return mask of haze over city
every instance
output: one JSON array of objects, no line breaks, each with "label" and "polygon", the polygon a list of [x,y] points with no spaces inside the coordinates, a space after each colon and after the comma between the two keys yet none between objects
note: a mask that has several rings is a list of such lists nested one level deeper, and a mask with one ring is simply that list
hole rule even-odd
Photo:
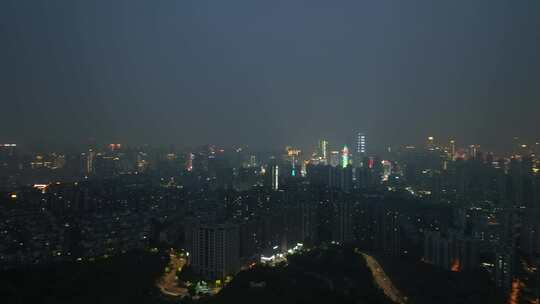
[{"label": "haze over city", "polygon": [[540,304],[540,1],[480,0],[435,1],[431,0],[328,1],[316,0],[227,0],[0,0],[0,303],[58,304],[133,303],[160,304],[296,303],[429,304]]},{"label": "haze over city", "polygon": [[540,78],[538,1],[489,0],[440,2],[426,1],[341,1],[337,4],[324,1],[274,1],[262,3],[250,1],[78,1],[7,1],[0,3],[1,42],[0,72],[3,88],[0,93],[4,114],[0,124],[0,141],[48,145],[52,144],[85,143],[90,139],[106,142],[206,144],[239,144],[262,148],[293,144],[308,148],[321,136],[333,142],[353,141],[355,128],[370,133],[373,145],[379,148],[396,144],[421,143],[428,135],[443,139],[456,138],[465,144],[478,144],[495,149],[505,149],[513,136],[536,142],[540,91],[537,83]]}]

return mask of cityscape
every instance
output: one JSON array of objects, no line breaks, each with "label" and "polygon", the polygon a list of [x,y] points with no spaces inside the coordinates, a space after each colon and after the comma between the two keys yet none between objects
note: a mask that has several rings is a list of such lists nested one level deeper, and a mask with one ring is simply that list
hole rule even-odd
[{"label": "cityscape", "polygon": [[110,304],[114,303],[177,304],[280,303],[411,304],[540,304],[540,1],[482,0],[430,1],[421,0],[335,1],[313,0],[229,1],[191,0],[1,0],[0,9],[0,304]]},{"label": "cityscape", "polygon": [[171,297],[196,297],[215,294],[240,271],[259,265],[278,265],[287,261],[287,256],[312,248],[331,245],[352,245],[358,250],[402,263],[422,263],[441,270],[465,274],[481,272],[489,275],[482,278],[501,295],[515,298],[511,303],[538,303],[540,284],[538,269],[540,248],[540,142],[524,143],[518,138],[512,138],[513,150],[503,155],[493,154],[477,145],[460,145],[457,139],[439,140],[429,135],[422,146],[389,147],[381,154],[370,153],[369,134],[356,131],[354,143],[335,145],[321,138],[310,152],[291,146],[284,147],[279,153],[249,151],[247,147],[222,148],[214,145],[206,145],[196,148],[132,147],[119,143],[93,145],[79,152],[53,151],[44,153],[28,151],[14,143],[2,144],[0,149],[2,196],[0,266],[3,270],[26,268],[35,265],[62,263],[91,263],[136,251],[165,252],[175,269],[186,267],[205,285],[180,283],[181,273],[160,281],[162,293]]}]

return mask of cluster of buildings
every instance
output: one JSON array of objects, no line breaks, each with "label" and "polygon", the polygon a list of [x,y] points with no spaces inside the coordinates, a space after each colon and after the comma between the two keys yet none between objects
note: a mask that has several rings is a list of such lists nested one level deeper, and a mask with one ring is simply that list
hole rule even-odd
[{"label": "cluster of buildings", "polygon": [[149,190],[145,177],[135,179],[128,178],[105,182],[100,180],[63,183],[22,187],[15,192],[4,193],[0,199],[0,269],[62,261],[84,261],[104,258],[134,250],[143,250],[149,248],[153,241],[158,239],[158,225],[175,212],[176,204],[171,203],[179,198],[176,193],[165,193],[159,189]]},{"label": "cluster of buildings", "polygon": [[16,145],[0,146],[0,195],[0,263],[2,267],[59,260],[83,260],[166,244],[187,248],[193,269],[207,279],[222,279],[232,275],[244,266],[293,249],[301,243],[307,246],[325,243],[352,243],[382,254],[419,260],[449,271],[473,271],[484,268],[502,290],[509,292],[517,280],[529,283],[530,298],[538,297],[538,265],[540,254],[540,145],[513,144],[515,149],[501,156],[483,152],[479,145],[469,145],[461,149],[453,139],[442,145],[430,136],[422,146],[391,147],[376,155],[369,153],[366,133],[357,132],[354,143],[333,150],[327,140],[320,140],[314,153],[304,153],[301,149],[290,146],[278,153],[260,153],[244,148],[222,149],[212,145],[191,149],[139,147],[133,148],[112,144],[100,149],[93,147],[78,153],[43,153],[29,156],[19,152]]}]

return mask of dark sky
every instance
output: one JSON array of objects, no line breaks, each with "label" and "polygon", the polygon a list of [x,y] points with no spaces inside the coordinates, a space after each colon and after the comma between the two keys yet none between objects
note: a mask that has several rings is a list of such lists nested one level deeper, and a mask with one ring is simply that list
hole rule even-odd
[{"label": "dark sky", "polygon": [[430,134],[440,138],[455,136],[463,144],[478,143],[496,148],[516,135],[535,141],[540,135],[540,1],[490,0],[441,1],[427,0],[328,1],[180,0],[169,1],[107,0],[1,0],[0,5],[0,98],[1,102],[0,141],[31,142],[81,142],[89,138],[105,141],[192,144],[247,144],[263,148],[289,144],[310,147],[321,137],[329,138],[332,143],[343,143],[351,139],[355,130],[364,130],[375,144],[417,143]]}]

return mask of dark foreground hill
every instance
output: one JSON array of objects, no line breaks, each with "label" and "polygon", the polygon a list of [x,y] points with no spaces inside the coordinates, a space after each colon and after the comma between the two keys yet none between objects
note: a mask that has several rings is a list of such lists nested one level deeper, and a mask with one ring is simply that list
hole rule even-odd
[{"label": "dark foreground hill", "polygon": [[[325,249],[315,249],[289,259],[289,264],[276,267],[268,267],[262,266],[240,273],[218,296],[208,300],[209,303],[260,303],[361,303],[365,304],[380,303],[392,303],[374,282],[372,274],[363,258],[351,248],[332,247]],[[407,299],[407,303],[420,304],[451,304],[486,303],[495,304],[504,303],[504,297],[493,285],[485,273],[479,272],[463,272],[459,273],[444,271],[423,263],[406,260],[382,258],[380,262],[396,287]]]},{"label": "dark foreground hill", "polygon": [[[290,257],[287,265],[269,266],[258,266],[252,269],[240,272],[217,296],[196,301],[183,299],[182,303],[197,302],[201,304],[246,303],[264,304],[269,303],[340,303],[381,304],[392,303],[374,281],[371,272],[362,256],[350,248],[334,246],[328,248],[318,248]],[[0,303],[57,303],[148,303],[179,303],[180,299],[173,299],[162,296],[154,284],[168,262],[167,256],[138,252],[115,257],[94,262],[57,264],[0,272]],[[378,259],[394,284],[402,294],[408,297],[407,303],[418,304],[430,304],[503,303],[501,294],[496,290],[485,275],[481,273],[455,273],[439,270],[429,265],[396,259]]]},{"label": "dark foreground hill", "polygon": [[79,304],[116,303],[160,303],[157,298],[159,292],[154,285],[156,280],[162,272],[168,260],[164,257],[157,254],[151,254],[144,252],[135,252],[93,262],[75,263],[59,263],[43,266],[35,266],[0,272],[0,304],[9,304],[29,303],[50,304],[75,303]]},{"label": "dark foreground hill", "polygon": [[416,261],[401,259],[394,259],[381,257],[379,260],[386,272],[392,279],[395,285],[405,294],[409,297],[410,303],[419,304],[458,304],[479,303],[500,304],[505,303],[505,297],[490,279],[487,273],[480,271],[453,272],[443,270],[431,265]]},{"label": "dark foreground hill", "polygon": [[261,266],[241,273],[216,297],[210,302],[214,303],[349,303],[391,303],[380,289],[376,287],[372,279],[371,274],[361,256],[350,250],[344,250],[338,247],[330,249],[316,249],[290,258],[287,266],[283,265],[274,267]]}]

